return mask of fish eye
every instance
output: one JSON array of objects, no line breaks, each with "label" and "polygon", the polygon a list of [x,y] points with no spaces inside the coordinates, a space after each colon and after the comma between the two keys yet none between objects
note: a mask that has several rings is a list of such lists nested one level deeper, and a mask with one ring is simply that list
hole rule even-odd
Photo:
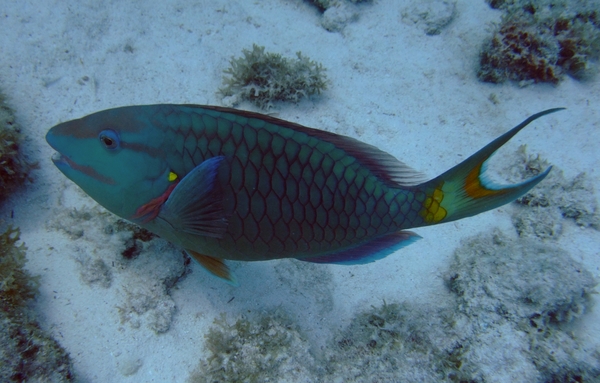
[{"label": "fish eye", "polygon": [[112,130],[103,130],[98,136],[100,141],[105,148],[111,150],[117,149],[119,146],[119,138],[116,132]]}]

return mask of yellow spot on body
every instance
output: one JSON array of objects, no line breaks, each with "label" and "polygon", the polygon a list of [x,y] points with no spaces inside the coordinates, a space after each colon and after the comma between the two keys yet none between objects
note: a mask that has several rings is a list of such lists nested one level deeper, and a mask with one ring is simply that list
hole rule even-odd
[{"label": "yellow spot on body", "polygon": [[173,173],[174,172],[169,172],[168,179],[168,180],[172,182],[173,181],[174,181],[178,178],[177,174]]},{"label": "yellow spot on body", "polygon": [[428,195],[423,204],[423,208],[421,211],[421,215],[426,222],[431,224],[440,222],[442,220],[447,216],[447,210],[441,206],[442,201],[444,197],[444,193],[441,189],[441,185],[435,189],[431,195]]}]

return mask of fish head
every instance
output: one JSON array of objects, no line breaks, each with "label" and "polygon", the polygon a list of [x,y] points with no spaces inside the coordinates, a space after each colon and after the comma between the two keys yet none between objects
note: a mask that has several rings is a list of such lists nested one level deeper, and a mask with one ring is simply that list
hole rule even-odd
[{"label": "fish head", "polygon": [[172,182],[170,171],[161,147],[163,139],[161,129],[157,128],[145,107],[124,107],[99,112],[77,119],[58,124],[49,130],[45,138],[50,146],[58,152],[53,157],[53,162],[60,171],[100,204],[113,213],[128,219],[133,216],[140,207],[152,200],[164,194]]}]

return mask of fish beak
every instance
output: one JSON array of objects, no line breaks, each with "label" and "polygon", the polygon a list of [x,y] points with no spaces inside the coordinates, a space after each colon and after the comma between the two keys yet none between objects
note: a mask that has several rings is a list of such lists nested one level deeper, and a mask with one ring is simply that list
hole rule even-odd
[{"label": "fish beak", "polygon": [[66,170],[72,167],[72,161],[67,157],[61,153],[58,147],[58,141],[56,135],[52,132],[56,129],[52,128],[46,135],[46,140],[51,147],[56,151],[51,158],[53,162],[58,169],[64,172]]},{"label": "fish beak", "polygon": [[61,154],[57,152],[55,152],[52,156],[51,158],[54,164],[60,169],[64,167],[71,167],[70,164],[71,161],[68,158]]}]

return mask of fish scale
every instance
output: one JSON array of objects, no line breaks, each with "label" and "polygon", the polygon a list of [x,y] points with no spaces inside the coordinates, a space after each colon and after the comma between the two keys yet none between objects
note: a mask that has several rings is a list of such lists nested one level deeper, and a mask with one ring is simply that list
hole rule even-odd
[{"label": "fish scale", "polygon": [[294,258],[309,262],[351,264],[371,262],[386,256],[418,239],[418,235],[404,229],[458,220],[503,205],[526,193],[546,176],[551,168],[520,184],[500,187],[492,184],[483,176],[486,162],[493,153],[530,122],[557,109],[546,110],[530,117],[453,168],[427,182],[421,182],[417,173],[388,154],[357,140],[256,113],[212,106],[165,104],[122,107],[99,112],[54,126],[47,134],[47,142],[61,154],[52,160],[60,170],[109,211],[138,224],[183,248],[211,273],[233,284],[235,279],[223,259],[252,261],[282,258]]},{"label": "fish scale", "polygon": [[[283,126],[241,116],[223,118],[218,110],[199,113],[190,108],[160,110],[164,117],[153,116],[156,121],[167,121],[162,127],[168,140],[163,147],[175,149],[165,154],[169,165],[179,176],[184,176],[207,158],[224,154],[230,167],[222,170],[219,179],[229,223],[225,237],[219,241],[227,248],[232,244],[268,259],[271,254],[281,255],[311,251],[326,252],[347,247],[365,238],[398,230],[403,222],[398,220],[399,206],[404,205],[405,216],[414,224],[419,220],[417,203],[415,214],[409,214],[414,196],[412,192],[398,193],[385,185],[345,152],[331,144]],[[382,198],[386,193],[390,194],[386,199]],[[292,212],[285,215],[281,212]]]}]

